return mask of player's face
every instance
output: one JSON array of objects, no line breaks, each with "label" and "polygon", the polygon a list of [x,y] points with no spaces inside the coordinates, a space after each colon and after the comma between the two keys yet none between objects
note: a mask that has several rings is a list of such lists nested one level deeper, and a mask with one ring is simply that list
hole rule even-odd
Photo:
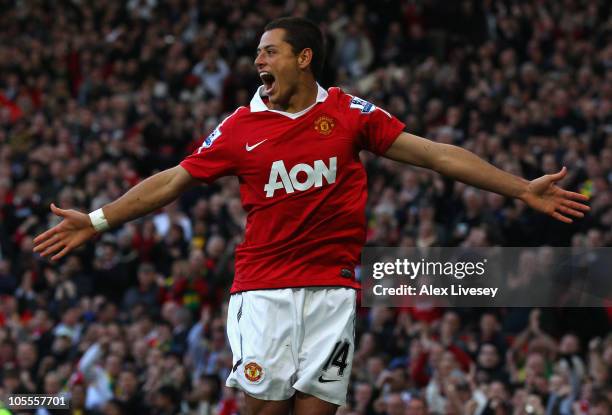
[{"label": "player's face", "polygon": [[299,78],[300,70],[298,64],[298,56],[294,53],[290,44],[284,41],[285,29],[272,29],[264,33],[261,38],[257,51],[255,63],[257,69],[264,86],[264,92],[269,98],[269,102],[274,106],[285,106],[296,89]]}]

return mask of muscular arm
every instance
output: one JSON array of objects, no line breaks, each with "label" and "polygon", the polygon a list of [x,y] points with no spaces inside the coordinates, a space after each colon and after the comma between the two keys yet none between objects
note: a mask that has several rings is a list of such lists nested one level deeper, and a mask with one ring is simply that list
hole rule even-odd
[{"label": "muscular arm", "polygon": [[176,166],[149,177],[132,188],[121,197],[103,207],[104,214],[111,227],[115,227],[129,221],[145,215],[154,211],[168,204],[177,198],[181,194],[198,183],[198,181],[192,178],[188,172],[181,166]]},{"label": "muscular arm", "polygon": [[[162,207],[174,200],[183,192],[198,183],[182,166],[176,166],[152,176],[139,183],[118,199],[108,204],[102,208],[107,221],[111,227],[116,227],[126,222],[145,215]],[[61,209],[52,204],[51,209],[53,213],[63,218],[59,224],[39,235],[34,240],[34,251],[46,256],[54,254],[52,260],[60,259],[71,251],[95,236],[96,232],[91,222],[89,215],[78,211]]]},{"label": "muscular arm", "polygon": [[402,132],[384,155],[390,159],[434,170],[441,174],[488,191],[492,191],[506,196],[520,199],[533,208],[549,215],[558,220],[568,223],[573,221],[567,216],[582,217],[589,207],[581,202],[588,200],[586,196],[577,193],[565,191],[554,184],[565,176],[567,172],[565,168],[558,173],[550,175],[546,175],[532,181],[528,181],[499,169],[472,153],[457,146],[433,142],[424,138]]},{"label": "muscular arm", "polygon": [[529,181],[506,172],[497,168],[469,151],[456,146],[434,142],[424,138],[406,133],[401,133],[394,143],[384,155],[390,159],[434,170],[441,174],[482,189],[495,192],[505,196],[519,198],[527,191]]}]

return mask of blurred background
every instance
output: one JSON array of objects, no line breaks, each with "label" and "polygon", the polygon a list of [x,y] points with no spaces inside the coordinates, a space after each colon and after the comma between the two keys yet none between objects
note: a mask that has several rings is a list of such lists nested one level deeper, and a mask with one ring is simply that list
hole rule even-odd
[{"label": "blurred background", "polygon": [[[194,150],[215,126],[238,106],[247,105],[260,82],[253,64],[259,37],[266,22],[284,15],[306,16],[321,25],[328,42],[327,65],[320,83],[326,87],[334,85],[381,106],[406,123],[408,132],[463,146],[503,169],[529,179],[567,167],[570,172],[560,185],[591,196],[591,214],[569,226],[526,209],[522,203],[445,179],[437,174],[362,153],[369,179],[368,246],[571,246],[579,248],[609,247],[612,242],[612,3],[605,0],[456,0],[300,1],[90,0],[0,0],[0,393],[64,393],[71,396],[73,414],[244,414],[244,397],[222,385],[233,364],[225,330],[228,291],[233,275],[233,248],[240,242],[246,221],[239,199],[238,181],[230,177],[192,191],[161,211],[110,232],[55,265],[32,253],[32,237],[58,222],[49,212],[49,203],[89,212],[103,206],[149,175],[172,166]],[[349,403],[338,412],[351,415],[444,414],[611,414],[612,395],[612,307],[605,309],[439,309],[423,306],[402,309],[360,308]],[[522,261],[513,285],[526,290],[538,281],[538,266],[544,261],[535,250]]]}]

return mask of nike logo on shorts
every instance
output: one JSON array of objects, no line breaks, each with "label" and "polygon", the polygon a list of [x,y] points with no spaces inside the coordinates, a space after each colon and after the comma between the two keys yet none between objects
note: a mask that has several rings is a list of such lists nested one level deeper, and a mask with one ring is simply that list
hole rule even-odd
[{"label": "nike logo on shorts", "polygon": [[324,379],[322,375],[317,380],[321,383],[325,383],[336,382],[340,380],[338,379]]},{"label": "nike logo on shorts", "polygon": [[266,139],[263,140],[251,146],[249,146],[247,142],[245,145],[246,151],[249,152],[256,148],[256,147],[260,145],[266,141],[268,140]]}]

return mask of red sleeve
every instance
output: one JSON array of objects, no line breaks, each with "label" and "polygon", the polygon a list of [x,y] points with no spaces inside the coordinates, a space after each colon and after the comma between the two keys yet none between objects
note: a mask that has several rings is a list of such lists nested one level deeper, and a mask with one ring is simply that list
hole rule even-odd
[{"label": "red sleeve", "polygon": [[369,102],[357,97],[351,97],[349,107],[352,112],[357,114],[358,119],[360,147],[379,155],[383,155],[393,143],[404,129],[406,125],[386,111]]},{"label": "red sleeve", "polygon": [[235,156],[238,152],[234,151],[235,141],[233,135],[236,118],[237,111],[228,117],[215,128],[207,137],[203,139],[202,144],[190,155],[185,158],[179,165],[186,169],[193,178],[209,183],[220,177],[234,174],[236,165]]}]

